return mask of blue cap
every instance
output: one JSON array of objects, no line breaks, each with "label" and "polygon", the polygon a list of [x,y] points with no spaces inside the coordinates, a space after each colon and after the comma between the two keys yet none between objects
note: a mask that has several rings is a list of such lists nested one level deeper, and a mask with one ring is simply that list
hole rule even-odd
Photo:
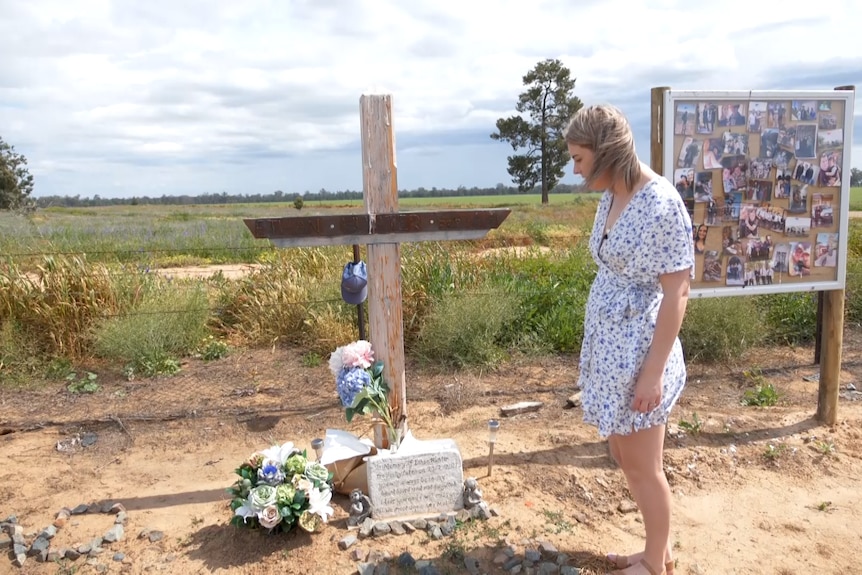
[{"label": "blue cap", "polygon": [[352,262],[348,262],[344,267],[342,278],[341,289],[342,297],[347,304],[358,305],[365,301],[367,294],[367,273],[366,264],[361,261],[356,263]]}]

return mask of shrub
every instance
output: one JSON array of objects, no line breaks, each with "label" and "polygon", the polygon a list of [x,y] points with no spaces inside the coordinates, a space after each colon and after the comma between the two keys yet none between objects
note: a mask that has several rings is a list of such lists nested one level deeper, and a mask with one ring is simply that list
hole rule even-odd
[{"label": "shrub", "polygon": [[849,259],[848,263],[845,287],[845,316],[848,321],[857,324],[862,323],[862,259]]},{"label": "shrub", "polygon": [[237,336],[250,345],[272,345],[278,342],[300,343],[306,318],[306,304],[308,297],[301,275],[282,258],[275,258],[258,270],[233,283],[224,283],[220,295],[215,321],[218,328]]},{"label": "shrub", "polygon": [[816,332],[817,294],[810,292],[791,292],[765,295],[755,299],[756,306],[761,310],[768,333],[768,344],[798,345],[813,342]]},{"label": "shrub", "polygon": [[862,223],[857,219],[851,219],[849,228],[847,272],[845,286],[845,316],[847,321],[857,324],[862,323]]},{"label": "shrub", "polygon": [[13,320],[33,341],[39,353],[48,356],[80,358],[89,352],[91,327],[103,315],[115,312],[120,305],[121,294],[135,293],[133,288],[118,292],[118,283],[126,282],[128,288],[140,281],[137,277],[112,274],[105,265],[89,265],[84,257],[49,257],[44,258],[34,274],[27,274],[11,263],[0,268],[0,321]]},{"label": "shrub", "polygon": [[430,312],[432,303],[466,290],[473,289],[480,285],[482,262],[461,251],[453,251],[442,242],[426,242],[417,244],[407,244],[402,247],[402,307],[405,349],[412,348],[419,336],[420,330],[426,317]]},{"label": "shrub", "polygon": [[16,386],[24,384],[41,375],[42,366],[38,356],[38,347],[33,337],[12,320],[0,321],[0,386]]},{"label": "shrub", "polygon": [[702,361],[707,362],[723,361],[738,356],[751,347],[759,344],[762,338],[763,328],[758,310],[754,302],[750,297],[719,297],[690,300],[680,333],[680,339],[688,362]]},{"label": "shrub", "polygon": [[208,300],[203,284],[194,282],[179,284],[172,282],[160,282],[145,293],[140,302],[128,312],[102,321],[94,331],[94,352],[103,358],[121,360],[131,367],[130,374],[139,374],[147,376],[178,371],[178,365],[173,358],[192,353],[207,334],[207,321],[209,317]]},{"label": "shrub", "polygon": [[503,328],[517,313],[517,297],[504,294],[488,295],[471,290],[435,301],[422,326],[415,348],[420,360],[442,366],[458,367],[492,365],[501,360],[504,354],[498,343]]},{"label": "shrub", "polygon": [[519,299],[517,315],[506,326],[505,339],[522,350],[573,352],[579,350],[583,337],[583,327],[585,308],[590,286],[595,274],[595,266],[584,245],[577,245],[562,256],[540,255],[530,258],[511,258],[499,261],[494,272],[494,282],[505,290],[517,295]]}]

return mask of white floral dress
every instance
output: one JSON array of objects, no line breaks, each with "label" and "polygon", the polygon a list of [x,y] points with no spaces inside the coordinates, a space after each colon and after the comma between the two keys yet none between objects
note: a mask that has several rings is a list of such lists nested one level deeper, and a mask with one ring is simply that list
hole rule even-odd
[{"label": "white floral dress", "polygon": [[605,192],[598,206],[589,245],[591,254],[598,265],[598,271],[591,288],[586,307],[584,338],[581,351],[579,381],[585,423],[597,426],[600,436],[624,434],[665,423],[686,382],[686,368],[679,338],[675,340],[664,370],[662,398],[659,406],[648,414],[631,410],[637,374],[651,344],[658,311],[663,296],[659,275],[690,268],[694,278],[694,252],[692,222],[680,195],[668,180],[659,176],[637,190],[604,240],[604,231],[612,196],[611,192]]}]

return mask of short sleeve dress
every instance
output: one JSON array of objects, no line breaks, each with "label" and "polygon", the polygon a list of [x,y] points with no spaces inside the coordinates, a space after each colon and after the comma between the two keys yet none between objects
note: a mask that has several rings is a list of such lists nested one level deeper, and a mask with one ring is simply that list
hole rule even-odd
[{"label": "short sleeve dress", "polygon": [[590,252],[599,267],[590,291],[586,307],[584,336],[580,359],[579,386],[585,422],[596,426],[601,437],[617,434],[624,435],[666,422],[685,385],[687,372],[680,342],[677,337],[665,366],[661,404],[651,412],[641,414],[631,409],[638,371],[647,354],[654,333],[658,311],[663,296],[659,275],[689,269],[694,278],[694,251],[692,223],[681,196],[667,179],[658,176],[636,191],[605,238],[604,230],[613,195],[606,191],[599,202],[589,243]]}]

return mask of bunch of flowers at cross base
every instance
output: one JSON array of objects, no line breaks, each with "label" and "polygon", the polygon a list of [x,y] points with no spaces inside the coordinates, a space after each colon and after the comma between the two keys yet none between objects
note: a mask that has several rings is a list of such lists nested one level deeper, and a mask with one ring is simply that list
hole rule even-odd
[{"label": "bunch of flowers at cross base", "polygon": [[234,513],[231,524],[239,527],[267,529],[271,532],[288,532],[298,526],[309,532],[319,531],[334,512],[330,505],[332,473],[320,463],[308,460],[306,451],[301,451],[288,442],[255,453],[235,470],[239,478],[227,491],[232,495],[230,506]]},{"label": "bunch of flowers at cross base", "polygon": [[381,421],[385,426],[390,444],[397,445],[399,441],[398,433],[392,418],[392,413],[388,398],[390,390],[383,378],[384,365],[382,361],[375,361],[373,348],[369,341],[359,340],[337,348],[330,356],[329,367],[336,379],[336,387],[342,404],[345,408],[346,421],[350,423],[355,415],[368,415]]}]

